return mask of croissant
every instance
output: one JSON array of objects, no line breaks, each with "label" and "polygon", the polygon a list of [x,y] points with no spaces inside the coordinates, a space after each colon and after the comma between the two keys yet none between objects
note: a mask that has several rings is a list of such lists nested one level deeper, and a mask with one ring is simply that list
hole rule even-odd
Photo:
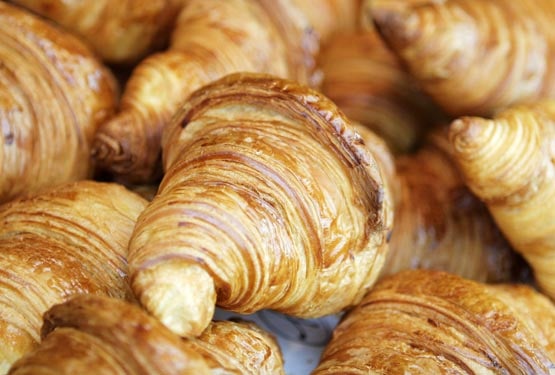
[{"label": "croissant", "polygon": [[129,247],[130,281],[135,294],[146,309],[174,331],[182,335],[198,335],[212,318],[216,302],[222,308],[242,313],[249,313],[266,308],[301,317],[315,317],[337,312],[356,303],[373,283],[379,272],[387,249],[386,237],[392,221],[390,193],[384,184],[374,158],[348,121],[332,102],[319,93],[295,82],[258,74],[233,74],[194,92],[164,132],[163,147],[165,174],[157,194],[138,220]]},{"label": "croissant", "polygon": [[362,0],[293,0],[295,6],[299,7],[304,15],[308,18],[309,23],[316,33],[320,41],[326,42],[335,35],[349,32],[353,32],[359,29],[361,25],[361,16]]},{"label": "croissant", "polygon": [[524,105],[505,110],[492,119],[486,119],[478,117],[462,117],[451,124],[450,138],[454,148],[457,163],[464,174],[466,182],[472,191],[485,202],[499,227],[513,246],[530,263],[538,283],[545,293],[554,298],[555,294],[555,211],[552,203],[555,198],[555,169],[553,163],[553,150],[552,145],[555,139],[555,101],[545,100],[533,105]]},{"label": "croissant", "polygon": [[396,57],[384,44],[376,31],[372,30],[364,32],[338,34],[324,46],[318,61],[323,74],[321,91],[339,106],[348,117],[371,129],[386,141],[392,151],[396,154],[408,152],[415,149],[430,126],[438,122],[444,115],[418,87],[412,78],[402,68]]},{"label": "croissant", "polygon": [[305,16],[287,0],[267,0],[262,1],[246,0],[189,0],[179,16],[167,51],[151,55],[135,68],[130,77],[122,97],[119,113],[101,126],[94,143],[92,154],[97,164],[98,171],[113,175],[119,181],[127,183],[142,183],[154,180],[159,176],[160,140],[162,129],[174,113],[191,92],[216,79],[230,73],[243,71],[264,72],[283,77],[291,77],[302,82],[311,79],[317,45],[317,37],[312,31]]},{"label": "croissant", "polygon": [[152,50],[160,46],[167,40],[177,13],[186,0],[162,0],[156,1],[130,0],[113,2],[108,0],[96,1],[29,0],[11,0],[11,2],[26,8],[61,25],[70,31],[80,36],[91,45],[101,58],[108,63],[129,64],[136,62]]},{"label": "croissant", "polygon": [[120,298],[134,298],[126,280],[127,270],[126,258],[128,242],[136,219],[146,204],[145,200],[116,184],[82,181],[56,187],[35,196],[11,202],[0,207],[0,308],[0,373],[5,373],[14,361],[38,343],[42,313],[55,304],[65,300],[74,294],[81,293],[102,294]]},{"label": "croissant", "polygon": [[197,340],[183,340],[137,306],[124,301],[100,296],[85,295],[75,297],[67,302],[54,306],[45,313],[41,345],[14,364],[9,374],[67,374],[86,373],[107,374],[241,374],[283,374],[283,366],[280,351],[272,337],[252,324],[225,321],[213,323]]},{"label": "croissant", "polygon": [[0,2],[0,101],[0,203],[5,202],[23,193],[33,192],[58,183],[82,179],[91,176],[90,148],[96,128],[115,110],[116,92],[115,80],[109,71],[99,63],[88,49],[78,40],[66,33],[50,25],[33,15],[5,2]]},{"label": "croissant", "polygon": [[451,115],[472,115],[487,116],[512,105],[555,96],[555,31],[552,26],[552,20],[555,13],[555,3],[551,0],[491,0],[487,1],[479,0],[366,0],[366,14],[370,15],[384,39],[426,91]]},{"label": "croissant", "polygon": [[334,332],[333,337],[323,352],[321,361],[312,375],[378,373],[447,374],[477,373],[482,374],[550,374],[555,367],[553,345],[555,341],[552,333],[555,328],[555,307],[547,298],[527,286],[506,285],[499,287],[482,284],[439,271],[411,270],[402,272],[383,280],[375,286],[362,302],[341,321]]},{"label": "croissant", "polygon": [[486,282],[528,281],[530,272],[528,266],[512,248],[498,228],[485,205],[467,188],[454,160],[453,150],[449,142],[445,127],[432,132],[426,139],[425,143],[416,153],[398,156],[395,162],[395,175],[392,184],[395,195],[395,217],[386,262],[382,270],[382,275],[394,274],[401,270],[412,268],[422,268],[443,270],[470,279]]}]

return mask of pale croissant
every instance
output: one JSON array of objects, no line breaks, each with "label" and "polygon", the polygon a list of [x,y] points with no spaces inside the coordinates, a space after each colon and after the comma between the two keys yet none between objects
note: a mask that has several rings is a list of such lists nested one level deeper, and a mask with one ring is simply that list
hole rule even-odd
[{"label": "pale croissant", "polygon": [[458,165],[464,174],[466,182],[472,191],[486,203],[496,222],[512,245],[523,255],[533,268],[539,286],[551,297],[555,299],[555,203],[555,167],[553,162],[555,137],[555,101],[547,100],[533,105],[516,107],[499,113],[493,120],[476,117],[464,117],[452,122],[450,136]]},{"label": "pale croissant", "polygon": [[555,14],[555,3],[551,0],[447,0],[443,1],[429,0],[366,0],[367,12],[390,47],[403,61],[405,65],[420,84],[445,110],[454,115],[475,115],[488,116],[509,106],[548,97],[555,98],[555,30],[552,25]]},{"label": "pale croissant", "polygon": [[347,374],[385,374],[396,373],[431,374],[551,374],[555,368],[555,359],[553,331],[555,327],[555,306],[544,296],[527,286],[521,285],[492,286],[471,281],[447,273],[436,271],[412,270],[399,273],[378,283],[356,308],[340,322],[323,354],[319,365],[311,374],[316,375]]},{"label": "pale croissant", "polygon": [[302,317],[314,317],[338,312],[357,303],[379,274],[387,249],[386,238],[392,219],[390,192],[384,184],[374,157],[349,122],[333,103],[319,93],[293,82],[265,75],[235,74],[224,78],[195,92],[176,116],[164,135],[164,163],[166,172],[157,195],[138,220],[130,245],[129,261],[132,287],[143,306],[178,334],[197,335],[205,328],[212,317],[215,305],[238,312],[247,313],[267,308]]},{"label": "pale croissant", "polygon": [[4,2],[0,2],[0,84],[0,204],[23,193],[33,192],[58,183],[83,179],[92,176],[92,165],[90,159],[90,147],[97,128],[116,108],[116,88],[113,76],[81,41],[32,14]]},{"label": "pale croissant", "polygon": [[213,374],[276,375],[283,374],[283,362],[279,348],[273,338],[252,323],[242,323],[227,321],[213,322],[198,339],[184,340],[170,331],[158,321],[137,306],[124,301],[106,297],[89,295],[75,297],[67,302],[54,306],[45,313],[41,345],[14,364],[9,373],[14,375],[33,374],[61,374],[71,375],[79,373],[144,375],[151,374],[167,375],[174,374],[190,375]]},{"label": "pale croissant", "polygon": [[0,373],[5,373],[11,364],[23,354],[38,344],[42,315],[50,307],[65,300],[74,294],[83,293],[101,294],[121,298],[133,298],[128,284],[126,259],[128,242],[136,219],[147,203],[144,199],[115,184],[82,181],[57,187],[39,195],[12,202],[0,207],[0,318]]}]

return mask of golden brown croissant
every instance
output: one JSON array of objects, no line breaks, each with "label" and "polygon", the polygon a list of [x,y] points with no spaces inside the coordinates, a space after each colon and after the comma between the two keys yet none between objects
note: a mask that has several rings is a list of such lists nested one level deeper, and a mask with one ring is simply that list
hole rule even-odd
[{"label": "golden brown croissant", "polygon": [[170,331],[157,320],[138,307],[127,302],[105,297],[89,295],[75,297],[67,302],[53,307],[45,313],[42,331],[43,341],[38,348],[21,359],[11,368],[10,374],[80,374],[84,373],[107,374],[189,374],[193,375],[202,374],[283,374],[282,358],[279,349],[271,337],[253,325],[226,321],[212,323],[198,339],[185,341]]},{"label": "golden brown croissant", "polygon": [[388,50],[377,33],[373,30],[364,32],[340,34],[334,37],[325,45],[319,58],[319,62],[323,75],[321,91],[339,106],[348,117],[368,127],[385,139],[394,153],[407,152],[414,149],[427,129],[442,117],[441,111],[435,107],[429,98],[421,92],[412,78],[402,68],[394,54]]},{"label": "golden brown croissant", "polygon": [[399,273],[378,283],[356,308],[343,319],[335,330],[333,337],[323,353],[320,364],[312,375],[337,374],[387,374],[391,373],[432,374],[551,374],[555,368],[553,351],[555,322],[555,307],[549,300],[529,287],[508,285],[501,287],[494,287],[467,280],[450,274],[436,271],[412,270]]},{"label": "golden brown croissant", "polygon": [[190,0],[182,10],[173,33],[170,47],[167,51],[152,55],[142,62],[132,73],[122,97],[119,113],[103,125],[97,134],[93,152],[99,168],[112,174],[121,181],[136,183],[149,181],[159,175],[160,139],[162,129],[174,113],[191,92],[216,79],[230,73],[244,71],[263,72],[283,77],[291,77],[301,81],[311,80],[315,54],[318,46],[316,37],[303,13],[287,0],[225,0]]},{"label": "golden brown croissant", "polygon": [[555,3],[551,0],[485,0],[366,0],[367,9],[385,40],[403,61],[425,90],[448,112],[455,115],[479,115],[488,116],[500,109],[519,103],[527,102],[540,98],[555,96],[555,29],[551,26],[555,12]]},{"label": "golden brown croissant", "polygon": [[267,308],[302,317],[313,317],[334,313],[356,303],[373,283],[379,272],[387,249],[385,237],[390,228],[392,218],[390,194],[383,182],[374,158],[342,113],[323,95],[297,83],[265,75],[235,74],[224,78],[195,92],[176,116],[164,134],[164,162],[166,173],[156,196],[138,220],[130,245],[129,262],[132,287],[144,307],[178,334],[197,335],[204,329],[212,317],[216,303],[226,309],[248,313]]},{"label": "golden brown croissant", "polygon": [[485,119],[477,117],[464,117],[452,123],[450,136],[454,149],[457,162],[465,177],[466,182],[472,191],[486,203],[496,222],[516,250],[520,252],[533,268],[539,286],[551,297],[555,299],[555,207],[553,203],[555,199],[555,168],[553,163],[555,135],[555,101],[549,100],[532,105],[515,107],[502,112],[493,119]]},{"label": "golden brown croissant", "polygon": [[106,0],[86,1],[40,0],[11,0],[11,2],[22,6],[63,26],[68,30],[80,36],[92,46],[102,59],[110,63],[133,63],[167,40],[177,13],[186,0],[158,0],[152,1],[138,0],[110,1]]},{"label": "golden brown croissant", "polygon": [[115,110],[116,91],[114,78],[94,57],[90,51],[80,41],[31,14],[5,2],[0,2],[0,81],[0,204],[22,193],[33,192],[45,187],[63,182],[83,179],[91,175],[90,148],[96,128]]},{"label": "golden brown croissant", "polygon": [[497,227],[486,207],[467,187],[454,161],[453,150],[449,142],[445,131],[441,129],[431,133],[423,147],[414,154],[399,156],[396,160],[396,173],[392,188],[395,193],[395,217],[387,259],[381,274],[392,274],[408,268],[423,268],[447,271],[469,279],[487,282],[522,280],[530,274],[524,261],[515,253]]},{"label": "golden brown croissant", "polygon": [[138,196],[115,184],[83,181],[61,186],[36,196],[11,202],[0,207],[0,373],[5,373],[11,363],[38,343],[42,313],[54,304],[59,303],[76,293],[86,293],[103,294],[121,298],[132,298],[132,293],[128,285],[126,259],[128,242],[136,219],[147,202]]}]

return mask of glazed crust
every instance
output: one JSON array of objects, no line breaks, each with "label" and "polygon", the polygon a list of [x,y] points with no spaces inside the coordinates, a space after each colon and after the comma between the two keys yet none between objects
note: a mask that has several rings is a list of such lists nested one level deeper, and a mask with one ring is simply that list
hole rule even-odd
[{"label": "glazed crust", "polygon": [[456,165],[452,147],[447,136],[448,128],[444,127],[431,133],[421,149],[413,154],[399,156],[396,160],[396,172],[393,191],[395,192],[395,221],[391,236],[390,248],[382,274],[389,275],[408,268],[423,268],[447,271],[469,279],[486,282],[509,282],[523,279],[529,276],[529,270],[526,264],[515,252],[504,237],[492,218],[485,204],[471,192]]},{"label": "glazed crust", "polygon": [[552,26],[552,19],[555,12],[555,3],[550,0],[538,0],[534,1],[520,0],[507,1],[503,0],[449,0],[445,1],[425,0],[366,0],[367,12],[390,47],[399,56],[424,89],[448,112],[454,115],[475,115],[488,116],[509,106],[555,95],[555,32]]},{"label": "glazed crust", "polygon": [[[357,302],[378,275],[387,248],[385,238],[391,224],[392,216],[389,192],[384,185],[375,159],[346,119],[334,104],[317,92],[293,82],[264,75],[236,74],[224,78],[194,93],[167,129],[163,139],[165,175],[157,195],[138,221],[130,246],[130,261],[133,288],[143,305],[181,335],[201,331],[212,316],[214,300],[224,308],[246,313],[268,308],[303,317],[315,317],[337,312]],[[194,316],[186,312],[190,307],[201,311],[196,322],[187,322]]]},{"label": "glazed crust", "polygon": [[86,1],[40,0],[11,0],[11,1],[53,21],[86,40],[90,44],[103,60],[110,63],[129,64],[137,61],[152,50],[167,40],[177,14],[185,0],[126,0],[114,2],[106,0]]},{"label": "glazed crust", "polygon": [[180,14],[167,51],[149,56],[133,72],[124,90],[119,113],[100,128],[92,151],[99,169],[112,174],[122,181],[137,183],[150,181],[159,176],[160,140],[162,130],[183,101],[196,89],[229,73],[245,71],[262,72],[282,77],[290,77],[302,82],[310,81],[315,66],[314,57],[318,50],[318,40],[311,28],[305,15],[288,0],[271,1],[237,0],[189,0]]},{"label": "glazed crust", "polygon": [[43,341],[38,348],[21,359],[12,368],[9,374],[74,374],[78,373],[147,375],[152,374],[199,374],[276,375],[283,374],[283,363],[280,350],[273,338],[252,323],[242,323],[227,321],[213,322],[198,339],[184,340],[170,331],[157,320],[135,305],[121,300],[101,296],[83,295],[73,298],[65,303],[53,307],[45,313],[42,331]]},{"label": "glazed crust", "polygon": [[253,323],[245,321],[213,321],[197,339],[187,340],[186,344],[193,349],[203,357],[211,369],[212,373],[220,373],[228,375],[284,375],[282,352],[274,337]]},{"label": "glazed crust", "polygon": [[115,80],[106,68],[102,66],[84,44],[69,34],[50,25],[38,17],[5,2],[0,2],[0,116],[0,202],[4,202],[23,193],[32,192],[58,183],[83,179],[91,176],[90,147],[97,127],[115,110],[116,100]]},{"label": "glazed crust", "polygon": [[42,331],[43,343],[36,350],[20,360],[10,369],[10,374],[68,374],[84,373],[107,374],[173,374],[196,375],[210,374],[209,369],[202,357],[183,342],[181,338],[168,330],[158,321],[147,314],[137,306],[124,301],[100,296],[85,295],[73,298],[65,303],[54,306],[45,313]]},{"label": "glazed crust", "polygon": [[454,149],[457,162],[465,177],[465,181],[475,194],[486,203],[496,222],[512,245],[526,258],[532,267],[540,287],[551,297],[555,297],[555,214],[552,203],[555,198],[555,169],[553,163],[555,132],[555,101],[547,100],[533,105],[516,107],[500,113],[492,120],[478,117],[464,117],[455,121],[451,125],[450,138]]},{"label": "glazed crust", "polygon": [[[333,338],[324,351],[321,363],[312,375],[335,374],[402,373],[409,371],[413,374],[447,373],[514,374],[524,373],[547,374],[555,367],[551,360],[544,344],[529,324],[521,320],[520,314],[504,299],[496,298],[497,292],[486,285],[466,280],[454,275],[436,271],[413,270],[399,273],[380,282],[364,299],[358,307],[348,314],[335,330]],[[547,317],[551,323],[555,312],[555,306],[528,287],[518,287],[527,289],[525,293],[516,291],[511,297],[525,304],[535,303],[534,298],[542,299],[544,309],[538,315],[528,316],[539,324]],[[533,295],[532,299],[526,300],[529,294]]]},{"label": "glazed crust", "polygon": [[128,242],[136,219],[146,204],[145,200],[117,185],[83,181],[63,186],[30,198],[5,205],[0,208],[0,315],[0,336],[1,340],[0,361],[0,372],[5,372],[9,364],[38,343],[42,313],[54,304],[62,302],[74,294],[81,293],[102,294],[120,298],[133,298],[126,279],[127,271],[126,259]]},{"label": "glazed crust", "polygon": [[418,87],[415,81],[403,68],[397,58],[385,45],[376,31],[372,29],[364,32],[337,34],[324,46],[318,60],[323,74],[322,92],[338,105],[349,118],[366,126],[386,140],[391,150],[396,154],[412,151],[420,143],[425,132],[445,116]]}]

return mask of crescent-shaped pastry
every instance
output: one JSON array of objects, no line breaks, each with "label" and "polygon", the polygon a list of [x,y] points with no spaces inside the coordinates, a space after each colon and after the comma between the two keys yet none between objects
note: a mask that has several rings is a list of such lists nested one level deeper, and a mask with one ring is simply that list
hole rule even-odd
[{"label": "crescent-shaped pastry", "polygon": [[485,204],[471,192],[456,165],[453,148],[449,142],[446,127],[432,132],[423,145],[416,153],[399,156],[396,160],[396,173],[393,185],[395,193],[395,217],[387,259],[381,274],[393,274],[408,268],[422,268],[446,271],[470,279],[485,282],[509,282],[529,278],[530,272],[527,265],[510,246],[492,218]]},{"label": "crescent-shaped pastry", "polygon": [[539,286],[551,297],[555,299],[555,202],[555,167],[553,162],[555,153],[555,100],[545,100],[533,105],[515,107],[502,112],[492,119],[476,117],[462,117],[451,124],[450,138],[454,149],[456,160],[470,189],[485,202],[499,227],[516,250],[520,252],[532,267]]},{"label": "crescent-shaped pastry", "polygon": [[92,176],[92,166],[90,158],[90,147],[97,128],[116,108],[116,88],[114,78],[81,41],[28,12],[2,1],[0,7],[0,203],[7,201],[23,193],[30,193],[55,184],[83,179]]},{"label": "crescent-shaped pastry", "polygon": [[178,334],[199,335],[213,316],[215,304],[244,314],[268,308],[301,317],[314,317],[338,312],[360,300],[379,274],[387,248],[386,238],[392,221],[391,197],[372,154],[349,122],[333,103],[319,93],[297,83],[265,75],[234,74],[194,92],[163,135],[165,175],[158,193],[139,219],[131,241],[129,258],[132,287],[143,306]]},{"label": "crescent-shaped pastry", "polygon": [[179,10],[187,0],[123,0],[113,1],[105,0],[83,1],[45,0],[11,0],[11,2],[22,6],[61,25],[68,30],[80,36],[90,44],[103,60],[110,63],[127,64],[134,63],[167,40]]},{"label": "crescent-shaped pastry", "polygon": [[104,124],[97,134],[93,154],[99,169],[115,176],[118,180],[130,183],[148,182],[159,176],[160,140],[162,130],[183,101],[196,89],[229,73],[246,71],[267,73],[282,77],[289,77],[302,82],[311,81],[315,64],[314,56],[318,49],[318,39],[302,11],[289,0],[188,0],[179,16],[167,51],[151,55],[137,66],[126,85],[118,114]]},{"label": "crescent-shaped pastry", "polygon": [[555,3],[551,0],[443,0],[366,0],[368,14],[389,46],[402,60],[407,68],[425,90],[451,115],[474,115],[487,116],[512,105],[555,96],[555,30],[552,25],[555,14]]},{"label": "crescent-shaped pastry", "polygon": [[101,296],[83,295],[53,307],[45,313],[42,331],[43,340],[40,346],[14,364],[9,373],[13,375],[42,375],[53,374],[68,375],[88,373],[118,375],[148,375],[152,374],[165,375],[175,374],[186,375],[218,374],[257,375],[283,375],[283,366],[280,351],[272,337],[252,324],[227,321],[213,322],[198,339],[184,340],[170,331],[157,320],[135,305],[124,301]]},{"label": "crescent-shaped pastry", "polygon": [[521,285],[490,286],[471,281],[443,272],[419,270],[401,272],[378,283],[356,308],[340,322],[323,354],[319,365],[311,375],[352,374],[387,374],[392,373],[431,374],[550,374],[555,370],[553,347],[555,323],[555,306],[545,297],[529,287]]},{"label": "crescent-shaped pastry", "polygon": [[134,298],[128,285],[126,259],[128,242],[137,217],[146,205],[146,200],[116,184],[84,181],[60,186],[36,196],[12,202],[0,207],[0,373],[5,373],[11,364],[23,354],[38,344],[42,315],[48,308],[78,293],[102,294],[120,298]]}]

